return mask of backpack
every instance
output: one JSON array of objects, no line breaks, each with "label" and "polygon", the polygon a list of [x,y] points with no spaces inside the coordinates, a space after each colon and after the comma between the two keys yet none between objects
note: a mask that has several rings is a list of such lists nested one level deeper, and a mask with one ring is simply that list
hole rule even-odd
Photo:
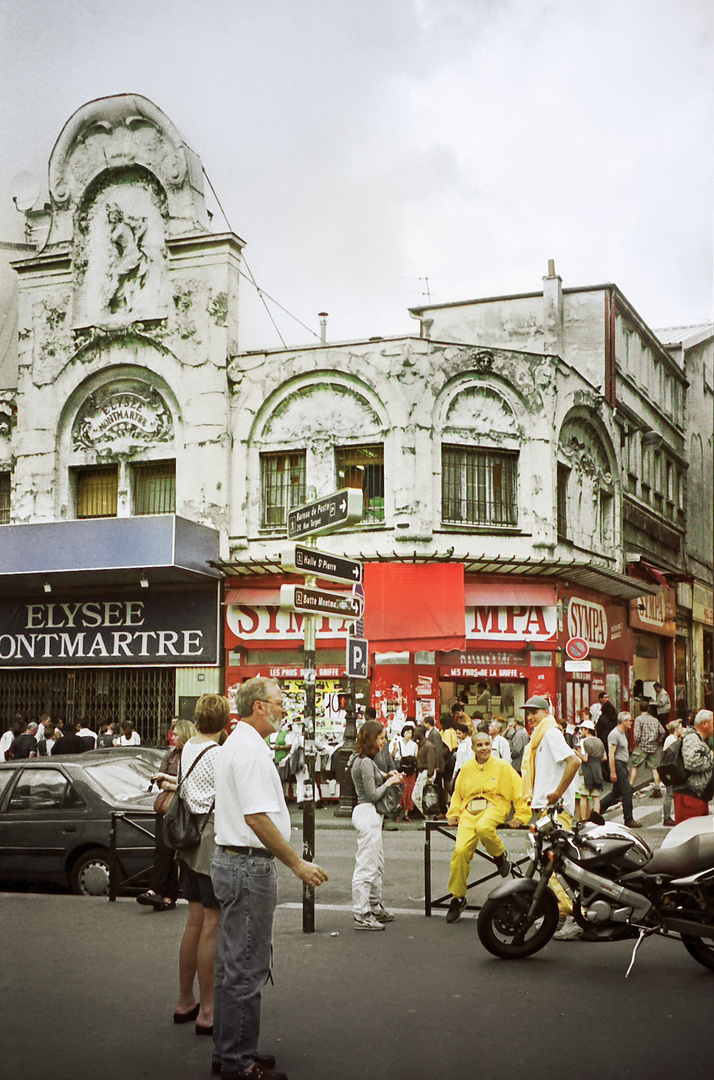
[{"label": "backpack", "polygon": [[663,751],[661,762],[657,770],[664,783],[669,787],[680,787],[686,785],[689,775],[682,761],[682,739],[679,738]]}]

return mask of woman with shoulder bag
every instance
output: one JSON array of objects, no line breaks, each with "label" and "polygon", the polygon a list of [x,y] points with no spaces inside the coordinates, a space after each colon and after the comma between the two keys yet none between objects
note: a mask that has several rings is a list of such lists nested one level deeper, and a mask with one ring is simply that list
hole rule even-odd
[{"label": "woman with shoulder bag", "polygon": [[[197,847],[179,852],[183,895],[189,906],[188,917],[181,943],[179,958],[179,996],[173,1019],[178,1024],[195,1021],[196,1035],[213,1035],[213,1005],[215,941],[220,915],[220,906],[215,896],[210,876],[211,862],[215,845],[213,814],[215,799],[215,769],[219,741],[229,719],[229,704],[227,698],[212,694],[205,694],[197,702],[194,721],[198,733],[186,743],[181,752],[180,777],[186,778],[181,781],[180,794],[193,815],[203,815],[201,839]],[[197,975],[200,999],[196,1001],[193,984]]]},{"label": "woman with shoulder bag", "polygon": [[368,720],[361,726],[356,739],[354,753],[348,762],[358,802],[352,813],[352,821],[358,833],[358,844],[352,886],[354,925],[355,930],[383,930],[386,923],[393,921],[394,916],[385,910],[382,901],[382,886],[384,863],[382,832],[382,817],[396,809],[400,795],[390,790],[404,781],[403,775],[395,770],[384,776],[373,760],[386,742],[385,728],[377,720]]},{"label": "woman with shoulder bag", "polygon": [[176,780],[182,748],[197,733],[193,722],[186,720],[178,720],[175,725],[175,745],[169,749],[162,760],[159,772],[153,776],[153,782],[161,789],[155,800],[156,824],[154,862],[151,878],[151,886],[148,890],[137,897],[137,902],[144,906],[152,906],[155,911],[166,911],[174,909],[179,892],[178,866],[175,857],[175,851],[165,843],[163,835],[163,817],[176,789]]}]

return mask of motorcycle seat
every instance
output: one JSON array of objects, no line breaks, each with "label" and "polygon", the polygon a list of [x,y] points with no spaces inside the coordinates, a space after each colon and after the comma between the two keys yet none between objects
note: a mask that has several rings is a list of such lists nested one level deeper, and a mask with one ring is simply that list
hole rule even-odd
[{"label": "motorcycle seat", "polygon": [[683,843],[674,847],[662,849],[655,853],[652,859],[642,869],[647,876],[658,875],[669,877],[684,877],[708,868],[714,868],[714,834],[700,834],[691,837]]}]

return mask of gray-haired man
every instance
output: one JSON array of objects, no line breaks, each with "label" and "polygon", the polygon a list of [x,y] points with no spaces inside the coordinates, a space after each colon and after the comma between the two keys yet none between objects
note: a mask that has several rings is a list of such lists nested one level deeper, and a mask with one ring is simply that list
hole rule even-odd
[{"label": "gray-haired man", "polygon": [[215,823],[216,845],[211,875],[215,894],[221,906],[221,919],[216,945],[215,972],[213,1073],[227,1080],[286,1080],[284,1073],[273,1072],[274,1057],[257,1055],[260,1030],[261,992],[269,977],[272,955],[272,928],[277,899],[277,873],[273,858],[279,858],[299,879],[315,888],[327,880],[327,875],[318,865],[303,860],[290,845],[290,819],[279,776],[264,738],[279,730],[285,713],[280,687],[273,680],[254,678],[242,685],[236,695],[237,724],[217,757],[215,781]]}]

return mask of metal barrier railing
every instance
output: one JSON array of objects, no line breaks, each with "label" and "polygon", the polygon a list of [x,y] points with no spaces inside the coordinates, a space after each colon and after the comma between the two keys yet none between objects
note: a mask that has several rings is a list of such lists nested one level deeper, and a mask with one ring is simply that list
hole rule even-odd
[{"label": "metal barrier railing", "polygon": [[[147,829],[141,824],[142,820],[155,824],[156,816],[153,811],[114,811],[111,815],[109,855],[110,866],[109,901],[115,901],[120,887],[124,889],[142,877],[153,866],[155,833],[153,829]],[[120,821],[141,834],[152,839],[152,847],[143,846],[117,845],[118,828]],[[120,877],[120,855],[129,856],[141,856],[145,852],[147,856],[147,865],[131,875]]]},{"label": "metal barrier railing", "polygon": [[[432,898],[432,879],[431,860],[432,846],[431,839],[433,833],[439,833],[455,843],[456,837],[456,826],[448,826],[443,822],[426,820],[425,825],[424,871],[424,884],[425,916],[430,917],[432,912],[432,908],[447,908],[453,895],[449,892],[435,899]],[[496,877],[500,877],[499,871],[495,869],[476,880],[468,883],[467,891],[472,889]],[[495,867],[495,860],[480,848],[477,848],[474,858],[478,857]],[[511,860],[512,867],[516,869],[516,873],[521,874],[518,868],[528,861],[527,855],[516,861]],[[482,905],[478,904],[472,904],[466,903],[466,910],[479,911]]]}]

